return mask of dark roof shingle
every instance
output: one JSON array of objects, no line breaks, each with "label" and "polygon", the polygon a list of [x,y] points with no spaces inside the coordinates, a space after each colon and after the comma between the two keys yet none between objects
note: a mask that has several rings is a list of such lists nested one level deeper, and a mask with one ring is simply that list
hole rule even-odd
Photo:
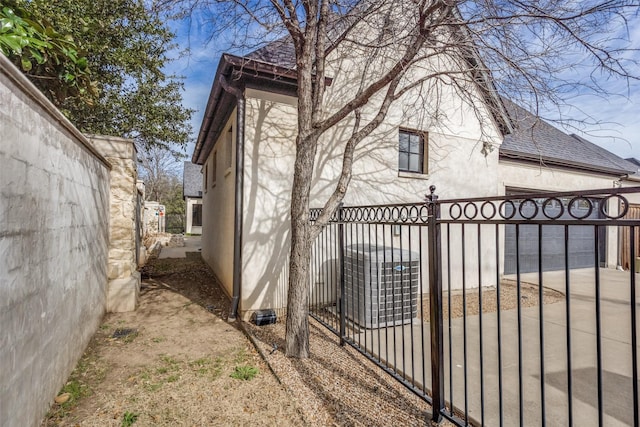
[{"label": "dark roof shingle", "polygon": [[591,171],[619,174],[635,173],[637,168],[625,160],[577,135],[570,135],[561,131],[513,102],[503,98],[503,102],[507,110],[515,130],[506,136],[500,150],[501,157],[515,158],[565,166]]},{"label": "dark roof shingle", "polygon": [[295,49],[290,37],[285,37],[269,43],[262,47],[246,55],[245,57],[256,60],[284,67],[289,68],[295,68],[296,64],[296,60]]}]

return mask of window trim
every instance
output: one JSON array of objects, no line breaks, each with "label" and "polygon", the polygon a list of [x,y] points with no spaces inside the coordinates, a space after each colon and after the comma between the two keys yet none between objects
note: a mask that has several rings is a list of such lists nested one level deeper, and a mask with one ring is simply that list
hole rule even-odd
[{"label": "window trim", "polygon": [[[406,176],[407,174],[415,176],[423,176],[428,175],[429,171],[428,164],[428,157],[429,153],[428,144],[428,132],[409,128],[399,127],[398,132],[397,148],[398,152],[397,169],[400,176]],[[417,171],[408,169],[400,169],[400,136],[402,133],[419,136],[421,140],[421,171]],[[405,152],[410,155],[415,153]]]}]

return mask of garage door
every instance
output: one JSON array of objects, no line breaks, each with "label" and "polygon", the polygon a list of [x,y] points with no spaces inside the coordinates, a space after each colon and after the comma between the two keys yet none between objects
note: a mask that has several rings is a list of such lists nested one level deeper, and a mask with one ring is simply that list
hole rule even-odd
[{"label": "garage door", "polygon": [[[565,241],[564,226],[552,225],[543,225],[541,234],[538,225],[519,225],[519,264],[521,273],[534,272],[538,271],[539,259],[539,239],[541,235],[542,241],[542,271],[561,270],[565,269]],[[569,229],[568,253],[569,269],[593,267],[595,258],[595,230],[593,226],[572,226]],[[517,269],[516,248],[516,225],[505,225],[505,262],[504,266],[505,274],[515,274]],[[599,249],[598,259],[600,264],[604,264],[605,250],[605,232],[604,227],[600,227],[598,231],[599,235]],[[579,201],[571,208],[574,215],[581,217],[588,212],[589,208],[587,201]],[[592,199],[593,209],[587,219],[602,218],[599,199]],[[549,216],[554,216],[560,213],[560,207],[557,201],[553,201],[544,208]],[[534,215],[535,207],[529,202],[522,207],[522,214],[527,217]],[[542,209],[543,199],[535,199],[538,209],[538,213],[535,219],[545,219]],[[558,219],[572,219],[566,210],[570,198],[561,198],[565,208],[563,215]],[[519,204],[515,202],[515,213],[513,220],[522,218]],[[507,196],[515,193],[507,191]],[[523,194],[518,191],[514,194]],[[507,210],[507,215],[512,214]]]}]

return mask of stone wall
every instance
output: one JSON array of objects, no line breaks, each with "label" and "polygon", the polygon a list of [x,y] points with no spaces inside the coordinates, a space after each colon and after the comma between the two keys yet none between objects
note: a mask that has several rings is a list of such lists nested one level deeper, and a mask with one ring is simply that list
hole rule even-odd
[{"label": "stone wall", "polygon": [[4,427],[38,426],[57,393],[63,385],[98,327],[105,311],[107,275],[109,204],[109,165],[90,143],[4,56],[0,55],[0,200],[0,425]]},{"label": "stone wall", "polygon": [[110,211],[108,277],[107,311],[112,312],[135,311],[140,288],[140,274],[137,270],[137,246],[136,242],[137,226],[138,195],[136,162],[137,158],[136,148],[132,140],[103,136],[90,136],[91,141],[98,151],[104,155],[111,166],[110,179],[111,183],[110,192]]}]

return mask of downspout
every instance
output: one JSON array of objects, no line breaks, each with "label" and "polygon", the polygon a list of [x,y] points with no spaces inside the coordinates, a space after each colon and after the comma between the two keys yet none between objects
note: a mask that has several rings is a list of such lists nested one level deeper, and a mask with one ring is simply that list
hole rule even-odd
[{"label": "downspout", "polygon": [[235,96],[237,100],[236,115],[236,141],[235,182],[234,225],[234,243],[233,266],[233,285],[231,307],[229,315],[230,320],[237,318],[241,294],[242,268],[243,216],[244,174],[245,104],[244,92],[236,87],[229,85],[224,76],[220,76],[220,81],[224,90]]}]

